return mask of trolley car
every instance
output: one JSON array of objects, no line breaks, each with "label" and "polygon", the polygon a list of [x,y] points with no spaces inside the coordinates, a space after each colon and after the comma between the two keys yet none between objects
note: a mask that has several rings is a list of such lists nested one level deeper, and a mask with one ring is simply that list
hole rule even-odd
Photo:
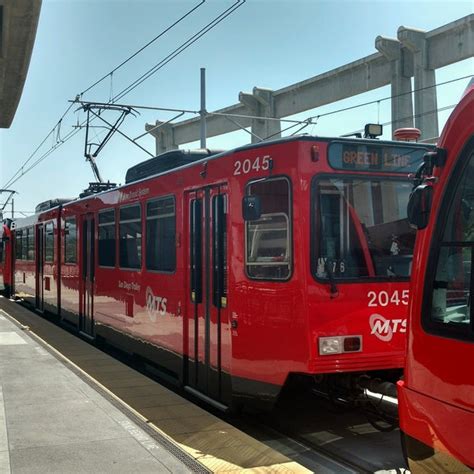
[{"label": "trolley car", "polygon": [[324,138],[304,136],[254,144],[222,153],[171,151],[130,168],[123,186],[67,202],[43,203],[34,217],[16,221],[14,291],[41,311],[48,311],[89,338],[103,340],[140,357],[174,379],[192,393],[222,408],[251,402],[266,408],[273,406],[284,384],[298,377],[308,377],[326,391],[353,396],[361,391],[361,383],[376,377],[396,382],[403,367],[409,282],[415,233],[408,223],[406,210],[412,183],[408,175],[417,169],[430,145],[357,138]]},{"label": "trolley car", "polygon": [[13,246],[11,229],[10,230],[11,220],[7,219],[0,225],[0,289],[7,297],[11,295],[12,285],[13,257],[12,250]]},{"label": "trolley car", "polygon": [[410,219],[419,229],[416,244],[411,296],[407,356],[404,379],[398,383],[400,422],[405,449],[412,472],[470,472],[474,467],[474,317],[472,302],[473,288],[472,267],[474,260],[474,80],[453,112],[445,127],[436,152],[427,155],[419,186],[414,190],[410,203]]}]

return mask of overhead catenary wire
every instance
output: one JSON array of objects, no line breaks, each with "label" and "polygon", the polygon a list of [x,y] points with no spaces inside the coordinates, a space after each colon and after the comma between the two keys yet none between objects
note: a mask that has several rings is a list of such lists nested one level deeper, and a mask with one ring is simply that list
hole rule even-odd
[{"label": "overhead catenary wire", "polygon": [[[199,4],[196,5],[179,18],[144,45],[108,73],[82,91],[78,96],[82,97],[87,92],[104,80],[110,76],[112,81],[113,73],[122,67],[144,50],[154,43],[186,18],[193,13],[207,1],[205,0],[201,0]],[[36,154],[38,151],[60,125],[73,106],[71,103],[61,117],[51,130],[14,175],[10,179],[5,187],[14,179]],[[112,91],[112,83],[111,81],[111,93]],[[59,138],[59,133],[57,135]]]},{"label": "overhead catenary wire", "polygon": [[[180,46],[185,48],[178,50],[179,48],[170,54],[174,56],[165,58],[166,62],[158,67],[158,69],[154,70],[158,65],[145,73],[146,77],[142,76],[124,89],[112,99],[109,103],[113,102],[125,96],[154,74],[165,65],[190,46],[218,24],[243,5],[246,0],[237,0],[234,4],[209,23],[195,35],[197,38],[191,37],[193,41],[186,45],[186,42]],[[79,132],[87,121],[83,121],[74,131],[68,133],[58,144],[57,142],[34,162],[33,165],[25,169],[25,167],[33,158],[48,139],[54,132],[57,126],[62,120],[74,105],[74,100],[52,129],[38,146],[7,183],[6,187],[16,182],[28,172],[44,160],[61,145],[65,143]],[[164,34],[164,31],[156,37],[109,73],[84,90],[77,98],[89,91],[93,87],[106,78],[138,54]],[[177,24],[203,4],[206,0],[203,0],[181,18],[167,28],[165,32]]]},{"label": "overhead catenary wire", "polygon": [[[74,104],[70,104],[62,115],[58,121],[50,131],[30,155],[27,159],[17,171],[3,187],[5,188],[9,187],[13,180],[24,168],[34,157],[39,150],[43,145],[55,132],[57,128],[62,122],[64,118],[72,108]],[[62,142],[65,140],[61,140],[61,144]]]},{"label": "overhead catenary wire", "polygon": [[[48,150],[31,165],[30,167],[25,170],[24,175],[28,172],[40,163],[45,159],[52,153],[53,153],[60,144],[57,144],[56,147],[52,148]],[[450,108],[454,108],[457,104],[452,105],[448,106],[438,109],[429,111],[424,113],[416,114],[415,117],[420,117],[426,115],[432,114],[436,112],[440,112],[446,110]],[[79,129],[75,129],[66,136],[64,140],[67,140],[77,133],[78,133]],[[299,124],[295,123],[283,131],[290,129],[298,125]],[[13,184],[20,179],[23,175],[21,175],[14,180],[11,184]],[[393,122],[387,122],[382,125],[387,125]],[[273,135],[271,135],[265,139],[270,139]],[[302,124],[306,121],[301,121]],[[309,125],[313,123],[308,123]]]},{"label": "overhead catenary wire", "polygon": [[[282,122],[286,122],[295,124],[282,131],[290,129],[299,124],[315,124],[315,119],[318,120],[322,117],[365,106],[380,102],[382,100],[388,100],[393,96],[389,96],[384,98],[375,100],[352,106],[309,117],[303,120],[285,119],[281,119],[269,117],[260,117],[238,114],[229,114],[208,112],[208,115],[215,115],[231,117],[257,119],[276,120]],[[72,138],[81,128],[75,130],[66,135],[61,143],[56,145],[47,151],[31,166],[24,170],[25,163],[19,170],[23,170],[20,176],[15,179],[11,179],[4,187],[10,186],[16,182],[28,172],[40,163],[56,150],[58,146]],[[450,80],[406,93],[399,94],[392,97],[398,97],[404,95],[413,93],[419,90],[423,90],[444,85],[473,77],[472,75],[469,75]],[[448,106],[443,108],[419,114],[411,115],[407,118],[424,116],[455,107],[453,106]],[[132,106],[135,108],[146,108],[159,110],[160,109],[164,110],[179,111],[179,109],[169,109],[156,107],[138,106]],[[388,125],[393,122],[387,122],[381,125]],[[197,113],[199,112],[189,110],[190,113]],[[268,139],[277,134],[274,134],[264,139]],[[357,133],[364,130],[360,130],[353,133]],[[43,142],[47,140],[49,134]],[[241,126],[237,122],[236,125]],[[75,103],[73,101],[71,105]],[[50,133],[54,131],[53,129]],[[17,172],[14,176],[18,174]]]},{"label": "overhead catenary wire", "polygon": [[[372,101],[341,109],[314,116],[313,118],[319,119],[321,117],[353,109],[354,108],[365,106],[374,103],[374,102],[380,104],[381,101],[402,96],[407,94],[411,94],[415,92],[431,88],[432,87],[438,87],[445,84],[453,82],[472,77],[471,75],[459,78],[444,82],[445,83],[436,84],[404,93],[399,94],[394,96],[389,96],[385,98]],[[118,96],[122,97],[129,92],[135,88],[135,82],[126,88],[131,87],[131,89],[126,91],[124,90],[120,92]],[[137,87],[140,84],[150,76],[146,76],[148,73],[154,74],[156,71],[149,70],[145,75],[146,77],[141,77],[137,80],[142,82],[137,83]],[[22,176],[26,173],[21,173],[27,163],[26,161],[19,169],[11,179],[11,180],[15,177],[21,172],[20,176]],[[245,0],[237,0],[233,6],[228,9],[236,8],[240,7],[242,3],[245,3]],[[264,117],[260,117],[261,119],[266,120],[270,120],[275,118]],[[47,139],[50,134],[44,140],[37,148],[38,150]],[[28,158],[27,162],[36,154],[37,150]],[[72,138],[75,134],[71,135],[67,135],[67,137]],[[248,118],[260,118],[253,116],[248,116]],[[68,139],[64,139],[61,143],[65,143]],[[54,150],[58,147],[55,146],[50,149]],[[306,123],[306,121],[299,121],[299,123]],[[109,74],[105,75],[104,78],[108,77]],[[54,127],[53,129],[50,133],[54,133]],[[283,119],[275,119],[281,121],[285,119]],[[209,113],[210,116],[213,113]],[[214,115],[218,115],[215,112]],[[85,93],[86,90],[82,92]],[[178,54],[180,54],[181,50]],[[201,4],[197,5],[200,6]],[[57,124],[56,123],[55,128]]]},{"label": "overhead catenary wire", "polygon": [[236,0],[235,3],[215,17],[215,18],[200,30],[189,38],[167,56],[161,60],[136,80],[120,92],[114,97],[113,102],[119,100],[129,93],[157,72],[172,60],[183,52],[203,36],[214,28],[243,5],[247,0]]},{"label": "overhead catenary wire", "polygon": [[196,5],[179,18],[144,45],[114,68],[110,72],[106,74],[82,91],[79,95],[81,97],[88,92],[97,85],[109,77],[110,77],[112,82],[113,74],[118,70],[159,39],[180,23],[204,4],[207,0],[201,0],[199,4]]}]

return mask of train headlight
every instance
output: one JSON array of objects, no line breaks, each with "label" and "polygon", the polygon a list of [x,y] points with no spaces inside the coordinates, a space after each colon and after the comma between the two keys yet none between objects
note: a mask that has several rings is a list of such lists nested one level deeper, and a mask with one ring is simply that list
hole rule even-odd
[{"label": "train headlight", "polygon": [[319,354],[322,355],[338,354],[341,353],[343,348],[342,343],[342,337],[320,337],[319,340]]},{"label": "train headlight", "polygon": [[333,337],[321,337],[318,339],[319,347],[319,355],[328,355],[345,353],[350,352],[360,352],[362,349],[362,336],[335,336]]}]

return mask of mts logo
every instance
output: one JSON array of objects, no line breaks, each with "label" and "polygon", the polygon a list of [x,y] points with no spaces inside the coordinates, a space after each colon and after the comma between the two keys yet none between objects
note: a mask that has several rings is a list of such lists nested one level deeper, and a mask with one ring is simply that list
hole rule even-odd
[{"label": "mts logo", "polygon": [[167,306],[167,298],[162,297],[154,295],[152,289],[149,287],[147,287],[146,292],[146,305],[148,314],[151,321],[154,322],[156,321],[157,314],[164,315],[166,314]]},{"label": "mts logo", "polygon": [[378,314],[372,314],[370,317],[369,322],[371,329],[371,334],[374,335],[382,341],[387,342],[391,341],[394,333],[405,333],[406,331],[407,319],[387,319],[382,316]]}]

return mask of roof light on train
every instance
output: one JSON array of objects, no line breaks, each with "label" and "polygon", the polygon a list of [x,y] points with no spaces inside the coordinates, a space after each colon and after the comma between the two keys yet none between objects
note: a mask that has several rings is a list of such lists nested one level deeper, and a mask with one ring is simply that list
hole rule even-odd
[{"label": "roof light on train", "polygon": [[393,134],[394,139],[398,141],[417,142],[421,135],[421,131],[417,128],[411,127],[406,127],[404,128],[400,128],[394,131]]},{"label": "roof light on train", "polygon": [[364,138],[371,138],[373,139],[383,134],[383,126],[380,124],[366,124],[364,130]]}]

